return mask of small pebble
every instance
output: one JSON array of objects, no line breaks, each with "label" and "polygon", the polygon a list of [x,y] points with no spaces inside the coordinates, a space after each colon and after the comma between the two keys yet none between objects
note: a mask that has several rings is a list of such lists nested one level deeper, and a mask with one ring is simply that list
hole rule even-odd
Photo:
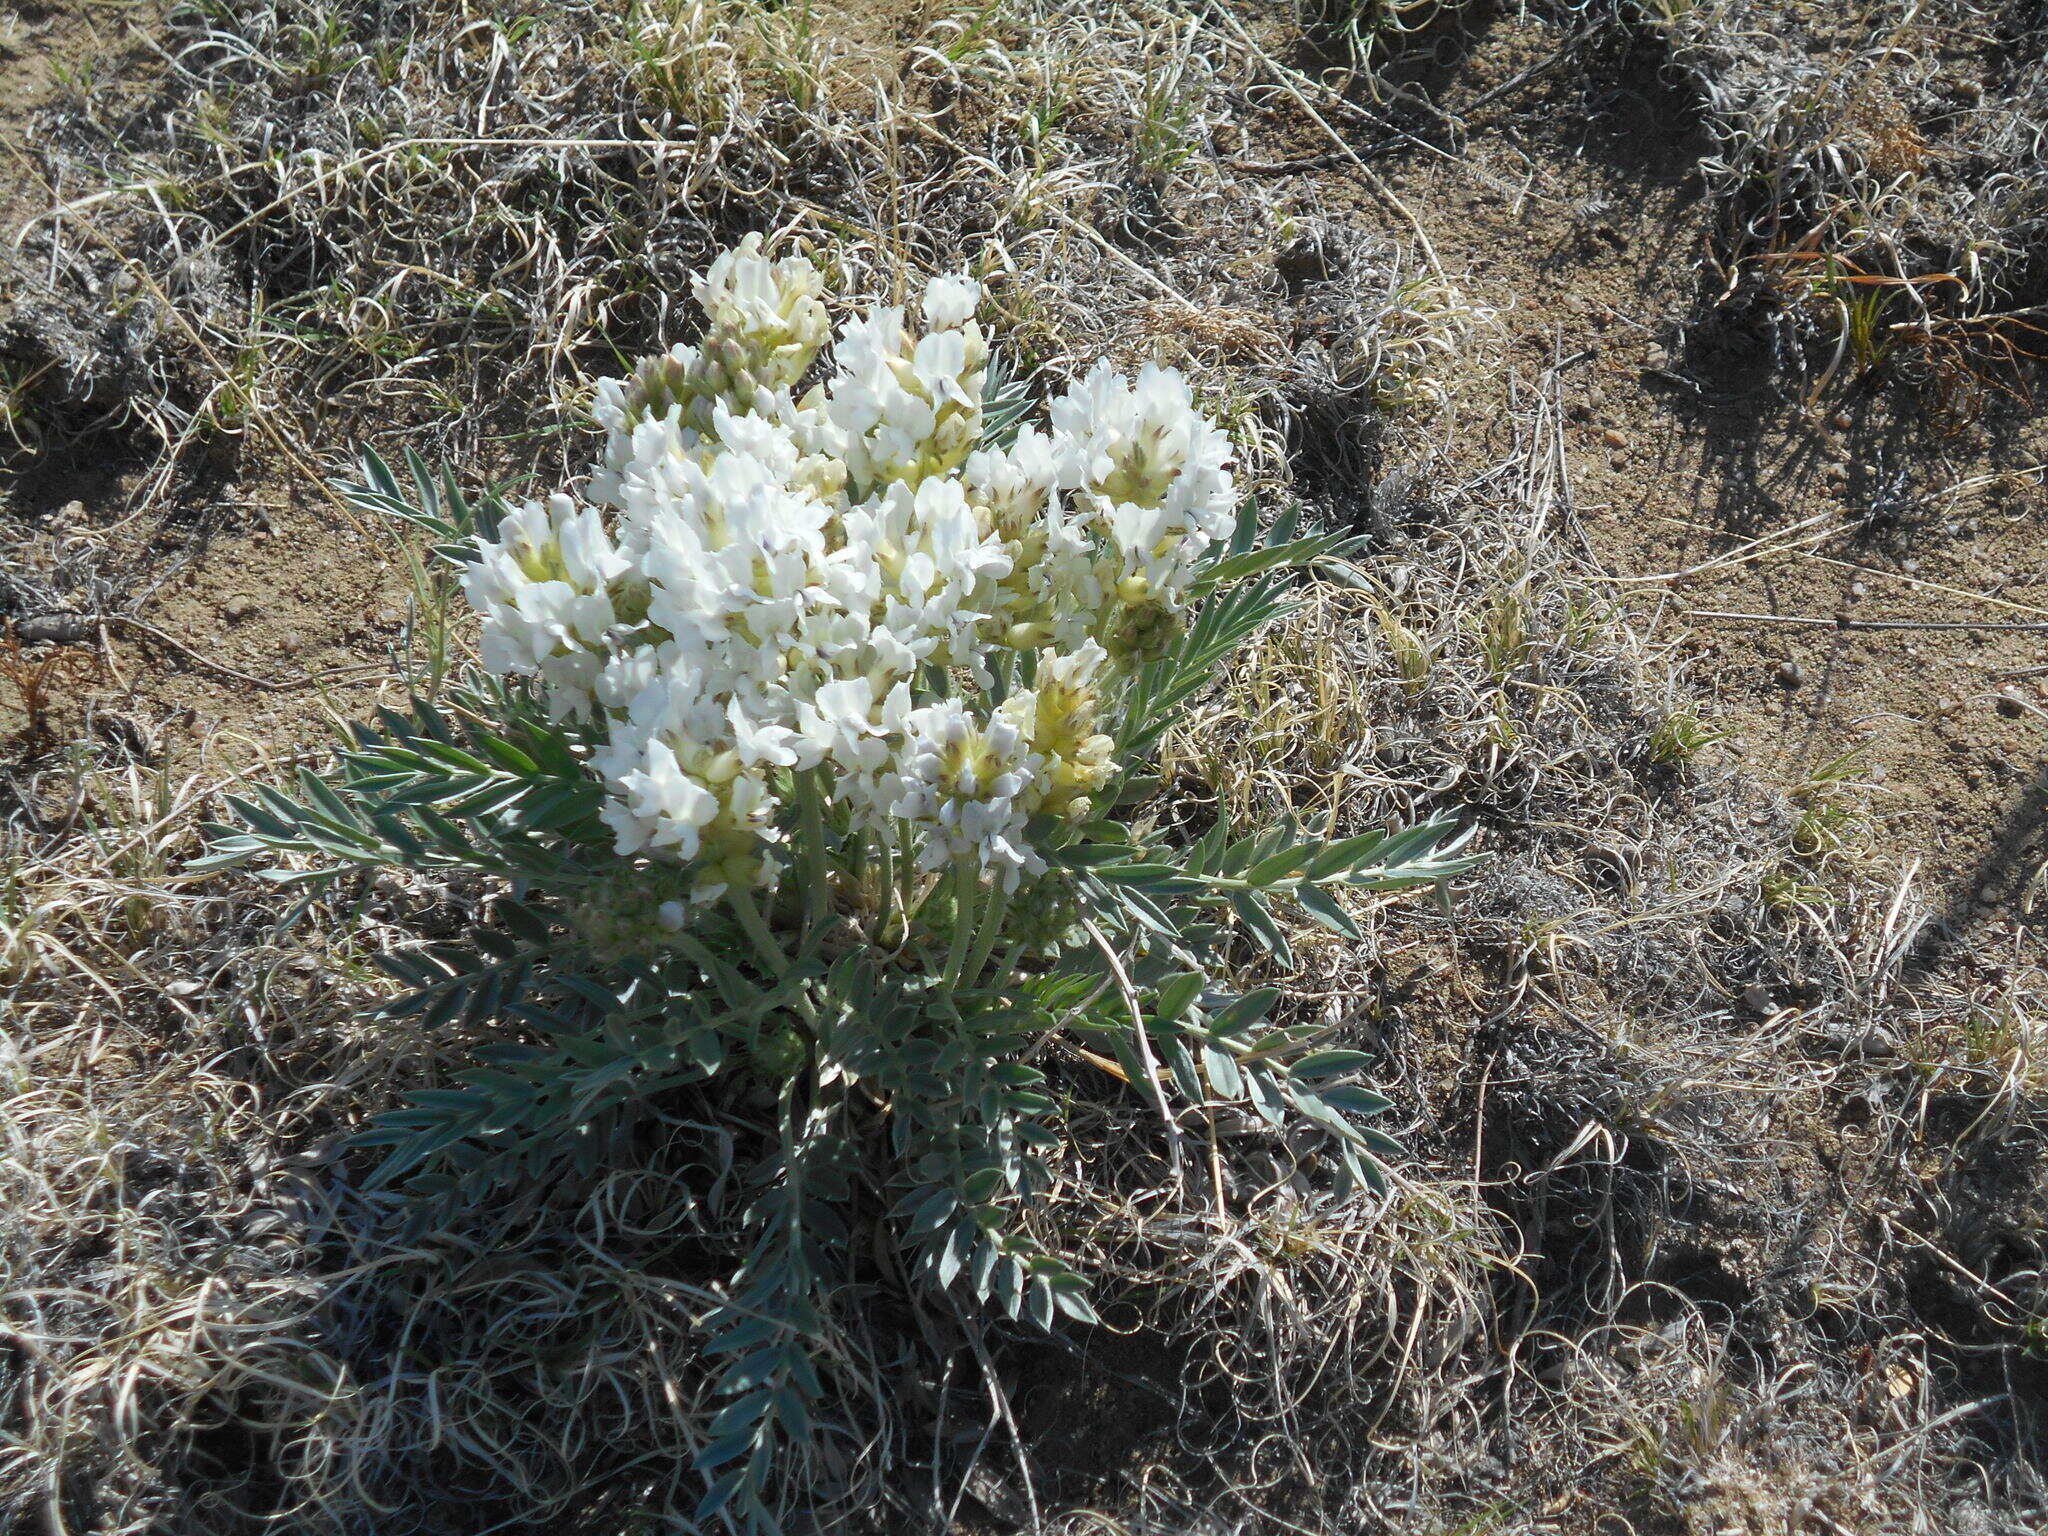
[{"label": "small pebble", "polygon": [[402,621],[402,615],[400,611],[391,607],[385,607],[378,610],[376,614],[376,622],[381,626],[388,628],[398,626]]},{"label": "small pebble", "polygon": [[1848,477],[1847,465],[1837,462],[1825,466],[1823,472],[1824,477],[1832,482],[1845,482]]},{"label": "small pebble", "polygon": [[1654,371],[1668,368],[1671,360],[1669,350],[1661,344],[1653,343],[1646,348],[1646,366]]},{"label": "small pebble", "polygon": [[1777,679],[1786,688],[1797,688],[1801,686],[1805,676],[1803,668],[1798,662],[1786,661],[1777,670]]},{"label": "small pebble", "polygon": [[1868,595],[1868,585],[1860,580],[1850,582],[1849,591],[1852,596],[1860,598]]},{"label": "small pebble", "polygon": [[1854,425],[1853,419],[1847,412],[1837,412],[1830,418],[1830,423],[1836,430],[1845,432],[1852,429]]},{"label": "small pebble", "polygon": [[1611,448],[1618,449],[1625,449],[1629,447],[1629,440],[1625,434],[1614,428],[1608,428],[1602,431],[1602,439]]},{"label": "small pebble", "polygon": [[222,610],[224,615],[229,621],[239,623],[261,612],[260,607],[250,596],[238,595],[228,599]]},{"label": "small pebble", "polygon": [[1746,1007],[1756,1014],[1768,1014],[1773,1010],[1774,1004],[1769,989],[1760,984],[1753,983],[1743,989],[1742,999]]}]

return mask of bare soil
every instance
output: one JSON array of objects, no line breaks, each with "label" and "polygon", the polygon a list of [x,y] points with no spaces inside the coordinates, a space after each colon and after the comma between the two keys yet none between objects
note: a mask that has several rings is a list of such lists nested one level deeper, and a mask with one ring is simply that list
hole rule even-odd
[{"label": "bare soil", "polygon": [[[239,768],[322,740],[328,717],[360,714],[370,691],[389,679],[391,650],[407,616],[408,584],[387,530],[365,530],[321,485],[307,455],[254,415],[241,432],[206,445],[197,472],[162,470],[163,443],[138,421],[13,457],[0,515],[9,562],[22,571],[91,570],[91,593],[71,592],[60,611],[87,615],[86,640],[97,653],[53,672],[41,728],[54,737],[118,734],[129,745]],[[53,191],[21,153],[36,131],[36,113],[88,82],[111,87],[137,119],[163,110],[164,62],[155,45],[163,20],[155,4],[85,2],[0,9],[0,234],[8,243],[49,206]],[[86,213],[74,217],[75,248],[122,272],[127,252]],[[0,733],[15,735],[29,726],[22,689],[0,686]],[[221,359],[196,343],[186,346],[186,364],[208,386],[220,382]],[[108,283],[106,303],[116,311],[133,290]],[[173,465],[189,444],[170,443]]]},{"label": "bare soil", "polygon": [[[1697,170],[1708,146],[1696,105],[1643,48],[1561,63],[1466,116],[1462,111],[1558,56],[1554,31],[1499,15],[1426,69],[1435,102],[1465,126],[1455,151],[1418,149],[1384,165],[1384,182],[1426,229],[1446,269],[1469,275],[1473,297],[1500,309],[1508,340],[1506,366],[1478,383],[1499,390],[1553,390],[1563,412],[1574,531],[1651,633],[1676,640],[1709,715],[1730,736],[1720,749],[1788,790],[1852,749],[1867,792],[1870,844],[1919,863],[1958,925],[2010,917],[2041,865],[2043,634],[1992,628],[2048,622],[2047,420],[2026,399],[2034,380],[2009,376],[1957,420],[1882,372],[1858,379],[1850,368],[1816,399],[1800,400],[1764,323],[1710,302],[1716,214]],[[1343,167],[1316,174],[1309,200],[1399,238],[1404,225]],[[1891,631],[1833,627],[1835,620],[1956,626]],[[1298,133],[1288,141],[1295,154],[1315,154],[1316,141]],[[1425,118],[1416,137],[1448,138]]]}]

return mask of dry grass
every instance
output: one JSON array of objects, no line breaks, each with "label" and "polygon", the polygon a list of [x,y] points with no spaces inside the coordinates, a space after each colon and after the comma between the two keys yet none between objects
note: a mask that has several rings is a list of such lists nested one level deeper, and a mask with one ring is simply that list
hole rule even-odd
[{"label": "dry grass", "polygon": [[1774,302],[1787,328],[1787,353],[1809,372],[1809,396],[1889,367],[1932,387],[1935,403],[1958,421],[1976,413],[1992,394],[2024,391],[2031,364],[2048,353],[2048,203],[2036,171],[2048,142],[2048,80],[2038,66],[2048,39],[2039,6],[1955,0],[1905,0],[1859,11],[1730,0],[1640,3],[1559,6],[1590,26],[1648,33],[1698,98],[1715,153],[1701,167],[1728,209],[1719,282],[1724,300],[1744,291]]},{"label": "dry grass", "polygon": [[[2042,1521],[2043,1094],[2040,972],[1942,935],[1912,878],[1859,839],[1853,775],[1824,773],[1793,799],[1763,793],[1717,752],[1684,678],[1581,565],[1554,412],[1538,394],[1515,408],[1498,463],[1453,474],[1469,361],[1493,327],[1426,247],[1363,239],[1286,181],[1241,165],[1267,129],[1312,130],[1339,110],[1259,23],[1138,3],[840,11],[687,0],[668,5],[426,8],[401,32],[377,8],[211,4],[184,14],[167,45],[167,111],[134,118],[114,85],[78,92],[49,118],[42,169],[73,206],[30,227],[7,274],[5,423],[24,483],[111,450],[130,455],[136,504],[201,514],[223,463],[284,477],[361,436],[450,458],[471,476],[557,478],[588,451],[567,425],[591,377],[670,334],[681,276],[737,231],[766,227],[827,253],[849,298],[964,260],[988,277],[1011,356],[1052,376],[1097,353],[1183,364],[1231,422],[1260,493],[1375,537],[1349,581],[1310,586],[1166,751],[1169,822],[1290,814],[1350,831],[1455,807],[1479,821],[1492,860],[1447,899],[1361,905],[1361,944],[1305,929],[1289,1005],[1371,1051],[1414,1155],[1384,1195],[1337,1195],[1313,1159],[1248,1122],[1180,1127],[1203,1155],[1176,1181],[1159,1124],[1081,1061],[1061,1081],[1097,1109],[1042,1214],[1104,1274],[1109,1331],[1048,1342],[977,1328],[878,1286],[842,1314],[835,1429],[787,1490],[815,1528],[1197,1532],[1480,1531],[2003,1532]],[[629,1532],[685,1529],[705,1416],[689,1205],[694,1127],[650,1135],[586,1183],[421,1227],[361,1189],[340,1137],[475,1042],[370,1023],[371,953],[477,920],[488,890],[380,884],[321,897],[179,872],[220,782],[186,767],[200,751],[81,737],[10,758],[0,884],[0,1012],[4,1012],[0,1525],[72,1532]],[[1727,175],[1784,163],[1759,248],[1785,250],[1799,212],[1879,178],[1846,261],[1919,260],[1909,114],[1816,117],[1757,88],[1728,107]],[[156,577],[58,529],[0,577],[0,615],[117,611]],[[1973,293],[2021,283],[2032,215],[2002,201],[1967,216],[2006,231]],[[1703,4],[1656,19],[1698,61],[1741,19]],[[1867,137],[1853,162],[1809,146]]]}]

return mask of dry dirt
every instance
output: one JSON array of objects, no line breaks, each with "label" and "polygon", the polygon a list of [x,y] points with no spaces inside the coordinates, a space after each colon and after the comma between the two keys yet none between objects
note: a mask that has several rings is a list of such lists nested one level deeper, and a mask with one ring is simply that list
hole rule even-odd
[{"label": "dry dirt", "polygon": [[[1705,310],[1700,273],[1715,219],[1696,167],[1708,147],[1692,105],[1647,56],[1615,52],[1589,72],[1568,63],[1470,114],[1458,153],[1416,151],[1384,166],[1385,184],[1427,231],[1444,266],[1502,314],[1514,389],[1554,388],[1567,420],[1565,441],[1577,535],[1651,631],[1677,640],[1710,717],[1731,735],[1721,749],[1786,788],[1857,747],[1873,846],[1919,862],[1956,923],[1998,921],[2041,865],[2043,635],[1987,627],[2048,621],[2048,494],[2039,475],[2048,453],[2048,423],[2016,396],[1997,397],[1964,423],[1936,419],[1928,398],[1872,380],[1835,384],[1810,404],[1781,400],[1769,335],[1739,316]],[[1556,34],[1502,17],[1429,72],[1433,98],[1452,116],[1552,57]],[[1341,168],[1318,175],[1304,199],[1399,238],[1402,222]],[[1958,627],[1875,631],[1832,627],[1835,620],[1927,622]],[[1310,155],[1317,144],[1304,137],[1272,149]]]},{"label": "dry dirt", "polygon": [[[366,530],[324,490],[305,450],[255,423],[171,497],[160,495],[159,449],[142,426],[94,439],[86,450],[26,456],[0,505],[7,563],[44,571],[84,557],[122,592],[142,598],[133,616],[159,633],[117,620],[97,628],[91,658],[74,649],[50,676],[47,730],[56,737],[114,734],[176,760],[239,769],[322,740],[330,702],[344,719],[363,712],[375,686],[390,676],[390,649],[406,618],[409,585],[397,550],[383,530]],[[151,110],[165,65],[153,42],[162,22],[156,5],[87,2],[0,9],[0,230],[10,242],[52,196],[19,151],[34,132],[34,112],[88,76],[115,83],[125,105],[138,114]],[[22,689],[0,680],[0,731],[12,736],[27,726]],[[219,374],[219,360],[195,347],[190,362],[199,375]],[[106,244],[87,214],[76,229],[83,245]]]}]

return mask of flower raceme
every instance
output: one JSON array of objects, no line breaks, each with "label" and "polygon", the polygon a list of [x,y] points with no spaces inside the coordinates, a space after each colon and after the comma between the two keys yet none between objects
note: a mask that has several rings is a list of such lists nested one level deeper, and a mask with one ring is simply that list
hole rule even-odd
[{"label": "flower raceme", "polygon": [[1205,549],[1231,531],[1235,502],[1226,436],[1201,414],[1180,374],[1149,366],[1131,381],[1100,364],[1005,445],[984,440],[987,340],[974,318],[982,290],[967,277],[939,276],[924,289],[915,326],[902,307],[880,307],[841,326],[827,366],[822,274],[805,258],[770,260],[752,235],[695,281],[707,332],[600,386],[594,413],[607,441],[582,501],[561,494],[514,509],[468,568],[464,590],[483,621],[482,661],[492,673],[533,677],[554,717],[587,723],[617,851],[681,865],[692,903],[774,883],[806,793],[915,869],[961,868],[1006,890],[1045,868],[1029,837],[1034,816],[1085,819],[1115,767],[1107,723],[1132,672],[1170,643]]}]

